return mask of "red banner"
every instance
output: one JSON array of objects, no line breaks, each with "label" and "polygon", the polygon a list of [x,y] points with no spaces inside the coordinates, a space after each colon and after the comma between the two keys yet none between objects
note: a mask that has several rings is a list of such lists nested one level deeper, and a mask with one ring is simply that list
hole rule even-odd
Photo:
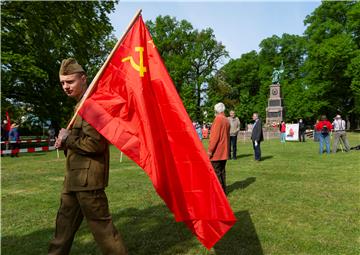
[{"label": "red banner", "polygon": [[91,95],[80,110],[79,114],[113,144],[138,164],[149,176],[157,192],[165,202],[169,209],[174,213],[176,221],[184,221],[201,242],[209,249],[231,228],[236,219],[209,160],[206,152],[193,127],[190,119],[145,25],[140,15],[110,60]]}]

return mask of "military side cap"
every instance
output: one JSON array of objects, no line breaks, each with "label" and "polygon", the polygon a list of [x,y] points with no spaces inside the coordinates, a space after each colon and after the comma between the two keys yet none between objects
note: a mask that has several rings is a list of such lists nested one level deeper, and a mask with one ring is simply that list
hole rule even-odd
[{"label": "military side cap", "polygon": [[85,72],[81,65],[79,65],[77,61],[73,58],[63,59],[62,61],[59,72],[59,75],[70,75],[76,73],[80,73]]}]

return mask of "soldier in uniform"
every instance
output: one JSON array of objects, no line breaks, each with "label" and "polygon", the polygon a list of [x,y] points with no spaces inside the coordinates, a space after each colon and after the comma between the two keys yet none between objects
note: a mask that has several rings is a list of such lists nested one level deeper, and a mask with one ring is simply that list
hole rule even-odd
[{"label": "soldier in uniform", "polygon": [[[89,227],[93,235],[103,254],[128,254],[120,235],[113,224],[111,216],[109,211],[108,202],[104,189],[108,185],[109,165],[109,148],[107,140],[103,137],[90,125],[78,115],[75,120],[71,130],[61,129],[55,143],[55,148],[64,149],[66,157],[66,172],[59,210],[57,214],[55,234],[54,238],[50,243],[48,254],[54,255],[59,254],[64,255],[69,254],[74,237],[84,217],[86,218]],[[64,91],[67,95],[80,101],[87,88],[86,76],[85,72],[75,59],[70,58],[62,61],[59,73],[60,78],[60,82]]]}]

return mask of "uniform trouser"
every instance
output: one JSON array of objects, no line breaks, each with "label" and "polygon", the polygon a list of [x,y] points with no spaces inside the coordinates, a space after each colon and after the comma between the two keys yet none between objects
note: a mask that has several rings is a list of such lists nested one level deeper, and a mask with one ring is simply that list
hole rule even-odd
[{"label": "uniform trouser", "polygon": [[345,150],[348,151],[350,150],[350,146],[348,141],[347,139],[346,132],[344,131],[335,131],[334,134],[333,151],[333,153],[335,153],[337,152],[337,148],[340,138],[345,147]]},{"label": "uniform trouser", "polygon": [[219,160],[217,161],[211,161],[211,162],[216,174],[225,194],[226,194],[226,174],[225,170],[226,162],[228,161],[224,160]]},{"label": "uniform trouser", "polygon": [[85,215],[89,227],[93,235],[103,254],[107,254],[120,255],[127,254],[127,252],[120,235],[114,226],[109,211],[107,198],[104,190],[95,190],[93,191],[69,192],[63,192],[61,195],[61,201],[56,220],[55,238],[50,243],[48,254],[54,255],[57,254],[65,255],[69,254],[74,237]]},{"label": "uniform trouser", "polygon": [[237,155],[237,135],[233,136],[230,136],[229,151],[229,158],[231,158],[231,150],[233,155],[232,158],[235,159],[236,159]]}]

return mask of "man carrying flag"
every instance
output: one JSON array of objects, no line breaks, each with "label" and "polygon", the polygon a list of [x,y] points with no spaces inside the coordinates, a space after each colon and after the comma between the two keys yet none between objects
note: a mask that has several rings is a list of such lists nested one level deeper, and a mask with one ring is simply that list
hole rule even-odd
[{"label": "man carrying flag", "polygon": [[[66,157],[66,172],[63,190],[61,194],[61,201],[56,220],[55,238],[50,242],[48,254],[55,255],[55,254],[62,255],[69,254],[74,237],[84,217],[86,218],[90,229],[103,254],[117,254],[122,255],[127,254],[126,250],[120,235],[114,227],[108,206],[108,201],[104,189],[108,185],[109,165],[109,148],[108,143],[104,137],[98,133],[95,129],[79,116],[77,116],[71,130],[61,129],[58,138],[56,139],[55,148],[64,149]],[[60,78],[60,82],[65,93],[78,101],[82,98],[87,88],[85,72],[75,59],[70,58],[62,61],[59,73]]]},{"label": "man carrying flag", "polygon": [[206,152],[194,129],[181,100],[139,12],[132,21],[126,33],[118,42],[79,103],[78,109],[69,125],[76,125],[77,113],[104,137],[140,166],[147,174],[151,180],[156,191],[174,215],[176,221],[183,221],[206,248],[210,249],[232,226],[236,220],[211,164]]}]

